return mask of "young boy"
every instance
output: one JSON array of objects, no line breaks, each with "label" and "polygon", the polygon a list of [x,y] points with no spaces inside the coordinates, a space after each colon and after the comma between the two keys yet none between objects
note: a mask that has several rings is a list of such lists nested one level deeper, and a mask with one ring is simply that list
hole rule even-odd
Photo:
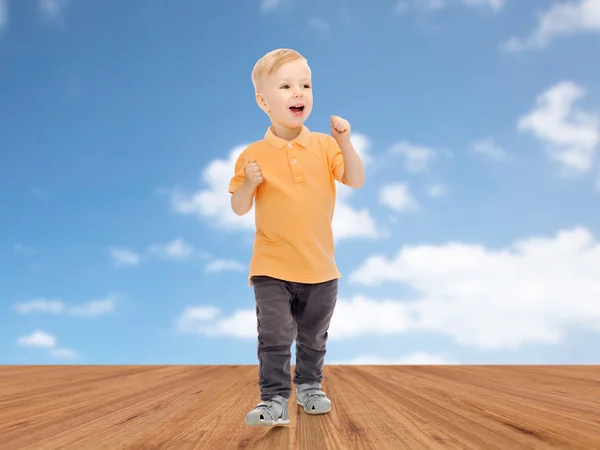
[{"label": "young boy", "polygon": [[277,49],[266,54],[255,65],[252,76],[258,106],[269,116],[271,123],[263,139],[248,146],[239,156],[229,186],[232,209],[238,215],[245,215],[255,202],[256,230],[248,284],[254,288],[257,318],[260,403],[246,415],[246,425],[280,425],[289,423],[288,402],[291,395],[290,364],[292,342],[296,339],[296,363],[294,377],[297,403],[309,414],[322,414],[331,411],[331,402],[322,390],[323,366],[329,327],[337,297],[339,272],[334,259],[334,240],[331,226],[336,198],[336,180],[354,188],[362,187],[365,179],[363,163],[350,142],[350,124],[342,118],[331,115],[331,135],[310,131],[303,125],[311,113],[313,102],[311,72],[306,59],[297,52],[289,49]]}]

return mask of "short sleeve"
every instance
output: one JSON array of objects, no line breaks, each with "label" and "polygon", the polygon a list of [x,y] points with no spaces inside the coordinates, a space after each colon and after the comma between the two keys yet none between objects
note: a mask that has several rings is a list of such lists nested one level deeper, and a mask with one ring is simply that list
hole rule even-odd
[{"label": "short sleeve", "polygon": [[[239,186],[241,186],[245,179],[244,168],[246,164],[250,159],[246,150],[245,149],[238,157],[235,164],[234,170],[234,174],[229,181],[228,192],[232,194],[236,191]],[[254,192],[254,196],[256,196],[257,191],[255,188]]]},{"label": "short sleeve", "polygon": [[341,149],[333,137],[327,135],[327,155],[331,171],[334,177],[334,179],[341,183],[344,183],[343,178],[344,173],[345,169],[343,155]]}]

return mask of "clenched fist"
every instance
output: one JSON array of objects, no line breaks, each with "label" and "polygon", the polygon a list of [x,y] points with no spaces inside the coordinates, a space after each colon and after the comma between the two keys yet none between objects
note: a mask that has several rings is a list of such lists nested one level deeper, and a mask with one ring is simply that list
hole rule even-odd
[{"label": "clenched fist", "polygon": [[330,121],[331,119],[331,133],[334,138],[339,141],[340,139],[342,140],[349,139],[351,127],[348,121],[338,116],[331,116]]},{"label": "clenched fist", "polygon": [[245,177],[248,182],[254,187],[260,185],[264,180],[259,166],[255,159],[252,159],[245,165],[244,170]]}]

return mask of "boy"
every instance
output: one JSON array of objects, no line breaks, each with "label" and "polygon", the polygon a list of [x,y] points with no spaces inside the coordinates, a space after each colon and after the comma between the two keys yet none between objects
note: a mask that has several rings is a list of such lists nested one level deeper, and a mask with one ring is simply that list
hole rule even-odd
[{"label": "boy", "polygon": [[334,242],[331,224],[335,204],[336,180],[354,188],[362,187],[365,177],[363,164],[350,141],[350,124],[341,117],[331,116],[331,135],[309,131],[304,124],[312,109],[313,100],[310,69],[305,58],[297,52],[289,49],[277,49],[266,54],[255,65],[252,76],[258,106],[269,116],[271,123],[263,139],[248,146],[239,156],[229,186],[232,210],[239,215],[247,214],[255,201],[255,219],[256,229],[252,259],[250,263],[249,285],[254,287],[257,318],[260,402],[246,417],[246,425],[281,425],[289,423],[288,402],[291,395],[290,364],[292,342],[296,340],[296,364],[294,376],[297,402],[310,414],[322,414],[331,411],[331,402],[322,390],[323,366],[329,325],[337,298],[339,273],[334,258]]}]

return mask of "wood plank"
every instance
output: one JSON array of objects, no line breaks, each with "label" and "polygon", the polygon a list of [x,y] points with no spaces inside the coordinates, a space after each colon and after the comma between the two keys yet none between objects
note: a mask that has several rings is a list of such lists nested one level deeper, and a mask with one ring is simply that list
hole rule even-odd
[{"label": "wood plank", "polygon": [[245,427],[244,416],[259,401],[256,366],[0,366],[0,446],[3,450],[36,448],[53,449],[201,449],[208,448],[231,449],[453,449],[583,449],[600,448],[600,366],[460,366],[325,366],[324,388],[333,402],[333,412],[319,416],[306,415],[292,394],[290,401],[290,426],[270,428]]}]

